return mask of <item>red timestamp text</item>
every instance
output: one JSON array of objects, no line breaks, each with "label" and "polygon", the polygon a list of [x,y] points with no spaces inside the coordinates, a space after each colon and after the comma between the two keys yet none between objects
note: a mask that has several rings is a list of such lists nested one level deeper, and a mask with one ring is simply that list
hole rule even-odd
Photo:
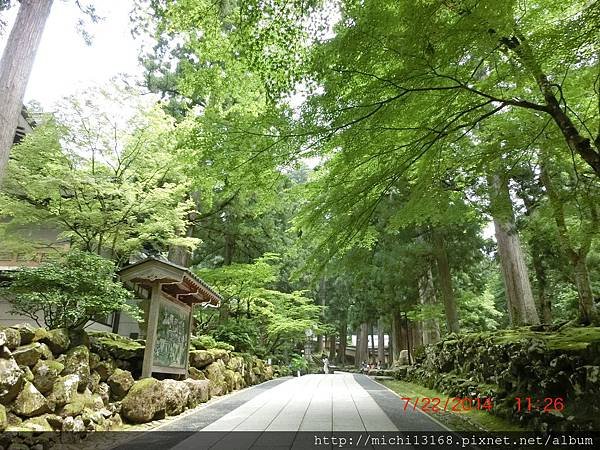
[{"label": "red timestamp text", "polygon": [[431,398],[427,397],[417,397],[413,398],[405,397],[400,398],[405,402],[404,407],[404,411],[415,411],[418,409],[427,413],[452,412],[464,412],[472,410],[484,410],[489,412],[493,407],[493,402],[491,397],[449,397],[443,398],[435,397]]},{"label": "red timestamp text", "polygon": [[542,399],[538,399],[530,397],[515,397],[515,404],[517,412],[525,411],[529,412],[534,410],[547,413],[552,412],[562,412],[565,408],[564,398],[560,397],[545,397]]}]

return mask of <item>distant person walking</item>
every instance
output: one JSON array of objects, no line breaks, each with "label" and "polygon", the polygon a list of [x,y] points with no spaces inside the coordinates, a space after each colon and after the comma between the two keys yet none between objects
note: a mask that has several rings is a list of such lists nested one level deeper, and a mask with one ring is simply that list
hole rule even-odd
[{"label": "distant person walking", "polygon": [[323,366],[324,374],[328,374],[329,372],[329,362],[327,357],[324,357],[322,361],[323,362]]}]

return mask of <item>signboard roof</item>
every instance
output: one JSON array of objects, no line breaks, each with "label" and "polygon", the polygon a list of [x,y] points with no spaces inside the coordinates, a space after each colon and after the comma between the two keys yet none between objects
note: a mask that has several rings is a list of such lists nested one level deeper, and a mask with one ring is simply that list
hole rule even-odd
[{"label": "signboard roof", "polygon": [[118,271],[118,273],[122,281],[128,281],[146,287],[157,281],[161,283],[163,292],[168,295],[187,304],[201,303],[215,307],[219,306],[222,297],[206,283],[186,268],[165,260],[154,257],[148,257],[142,260],[124,267]]}]

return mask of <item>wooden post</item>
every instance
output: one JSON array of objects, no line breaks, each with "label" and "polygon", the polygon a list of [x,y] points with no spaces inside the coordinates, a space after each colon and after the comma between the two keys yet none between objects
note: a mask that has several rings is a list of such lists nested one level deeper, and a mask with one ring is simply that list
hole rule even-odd
[{"label": "wooden post", "polygon": [[186,369],[184,376],[184,380],[188,375],[189,365],[189,354],[191,342],[190,343],[192,334],[193,336],[194,328],[194,320],[193,316],[195,304],[191,304],[190,307],[189,316],[188,331],[189,329],[188,342],[186,353],[187,357],[186,358],[186,365],[185,369]]},{"label": "wooden post", "polygon": [[141,377],[146,378],[151,377],[152,373],[153,360],[155,343],[161,291],[161,283],[155,281],[152,286],[152,291],[150,301],[146,337],[146,342]]}]

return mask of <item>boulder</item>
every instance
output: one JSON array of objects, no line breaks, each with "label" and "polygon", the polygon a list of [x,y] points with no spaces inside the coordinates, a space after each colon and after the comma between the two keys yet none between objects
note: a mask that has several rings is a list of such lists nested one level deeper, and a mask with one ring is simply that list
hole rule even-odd
[{"label": "boulder", "polygon": [[14,359],[10,358],[11,359],[0,359],[0,404],[7,404],[13,400],[17,396],[20,391],[24,381],[23,372]]},{"label": "boulder", "polygon": [[62,427],[64,420],[63,418],[55,414],[44,414],[46,415],[40,416],[45,418],[48,422],[51,427],[56,430],[62,430]]},{"label": "boulder", "polygon": [[133,423],[145,423],[157,418],[164,417],[166,408],[165,393],[164,385],[159,381],[153,378],[147,378],[136,381],[122,401],[122,414],[125,419]]},{"label": "boulder", "polygon": [[223,392],[223,387],[225,384],[224,370],[225,366],[221,359],[208,365],[204,371],[206,378],[211,381],[211,396],[221,395]]},{"label": "boulder", "polygon": [[76,393],[72,396],[71,401],[63,406],[59,412],[62,417],[71,416],[75,417],[80,414],[86,409],[93,410],[91,411],[99,410],[104,408],[104,404],[101,398],[98,394],[93,394],[87,390],[83,393]]},{"label": "boulder", "polygon": [[100,376],[96,371],[92,371],[87,388],[88,389],[92,392],[96,392],[99,382],[100,384]]},{"label": "boulder", "polygon": [[0,359],[8,359],[12,358],[12,353],[8,348],[8,347],[4,345],[0,345]]},{"label": "boulder", "polygon": [[241,372],[244,364],[244,360],[243,358],[238,356],[235,356],[230,358],[226,365],[228,369],[230,369],[234,371],[235,372]]},{"label": "boulder", "polygon": [[225,369],[224,374],[225,384],[226,382],[228,392],[234,391],[235,387],[235,372],[229,369]]},{"label": "boulder", "polygon": [[54,431],[52,427],[49,423],[45,416],[39,416],[41,417],[36,417],[25,420],[19,425],[20,431],[33,432],[50,432]]},{"label": "boulder", "polygon": [[188,404],[190,393],[190,388],[185,382],[168,379],[162,381],[165,391],[166,414],[172,416],[180,414],[184,411]]},{"label": "boulder", "polygon": [[237,390],[241,389],[245,387],[245,382],[243,377],[241,373],[237,372],[235,372],[234,375],[234,389]]},{"label": "boulder", "polygon": [[33,382],[34,377],[33,374],[31,370],[28,366],[19,366],[21,370],[22,370],[24,374],[23,377],[25,381]]},{"label": "boulder", "polygon": [[52,353],[46,344],[37,342],[36,342],[16,348],[13,352],[13,357],[19,365],[32,367],[41,359],[53,359]]},{"label": "boulder", "polygon": [[64,364],[65,367],[61,375],[67,375],[74,374],[79,376],[79,391],[83,391],[88,385],[90,376],[89,359],[89,351],[87,347],[82,345],[73,348],[67,352]]},{"label": "boulder", "polygon": [[17,426],[21,424],[23,420],[18,416],[12,412],[7,412],[6,414],[8,425],[9,426]]},{"label": "boulder", "polygon": [[77,392],[80,380],[79,375],[71,374],[58,378],[54,383],[51,394],[48,397],[49,402],[53,405],[57,407],[63,406],[71,401]]},{"label": "boulder", "polygon": [[70,342],[70,348],[83,345],[89,348],[90,346],[90,342],[88,334],[84,329],[72,329],[68,331],[68,335]]},{"label": "boulder", "polygon": [[10,328],[2,328],[0,329],[4,337],[4,343],[0,344],[0,345],[4,345],[11,351],[15,349],[21,345],[21,338],[20,334],[16,329]]},{"label": "boulder", "polygon": [[107,382],[110,388],[110,393],[112,397],[117,400],[123,399],[129,390],[133,386],[134,382],[133,377],[129,371],[124,370],[120,369],[116,369],[108,379]]},{"label": "boulder", "polygon": [[190,408],[193,408],[201,403],[207,402],[210,398],[210,381],[206,380],[197,380],[187,379],[182,382],[188,386],[189,390],[188,404],[186,405]]},{"label": "boulder", "polygon": [[37,329],[31,325],[27,324],[19,324],[9,327],[19,332],[20,338],[20,345],[26,345],[31,343],[35,335]]},{"label": "boulder", "polygon": [[96,388],[93,392],[93,393],[98,394],[103,401],[106,407],[109,403],[110,397],[110,388],[108,384],[103,382],[100,382]]},{"label": "boulder", "polygon": [[94,369],[100,376],[101,381],[106,381],[112,374],[115,371],[116,367],[115,361],[111,356],[106,359],[102,360],[97,363]]},{"label": "boulder", "polygon": [[64,369],[64,365],[54,360],[39,360],[33,368],[32,372],[33,374],[33,383],[38,390],[43,394],[46,394],[52,391],[54,384]]},{"label": "boulder", "polygon": [[202,369],[212,363],[213,363],[214,359],[213,355],[209,351],[205,350],[196,350],[189,352],[189,360],[190,366],[198,369]]},{"label": "boulder", "polygon": [[221,360],[225,363],[229,363],[228,362],[230,358],[230,352],[226,350],[222,349],[213,348],[208,350],[207,350],[211,355],[215,361],[217,360]]},{"label": "boulder", "polygon": [[79,417],[74,418],[69,416],[64,419],[62,429],[63,432],[81,432],[85,431],[85,425],[82,419]]},{"label": "boulder", "polygon": [[273,368],[270,366],[266,366],[264,370],[264,376],[265,380],[269,380],[273,379]]},{"label": "boulder", "polygon": [[5,405],[0,405],[0,432],[2,432],[7,428],[8,424],[8,420],[6,410],[4,406]]},{"label": "boulder", "polygon": [[108,412],[110,418],[110,412],[107,410],[94,410],[87,408],[85,408],[81,415],[82,420],[88,429],[91,427],[97,431],[105,429],[106,418],[105,413]]},{"label": "boulder", "polygon": [[409,355],[408,350],[401,350],[399,355],[398,364],[396,365],[408,365],[409,363]]},{"label": "boulder", "polygon": [[90,370],[94,370],[97,367],[101,360],[100,356],[98,354],[91,352],[90,351],[89,360]]},{"label": "boulder", "polygon": [[188,372],[189,377],[196,380],[202,380],[206,379],[206,377],[202,371],[194,367],[189,367]]},{"label": "boulder", "polygon": [[111,430],[117,430],[121,428],[123,424],[122,419],[119,413],[115,413],[109,420],[109,424],[108,429]]},{"label": "boulder", "polygon": [[50,412],[50,408],[46,399],[35,387],[32,383],[26,382],[22,390],[12,404],[12,410],[20,416],[29,417],[38,416],[42,414]]},{"label": "boulder", "polygon": [[111,357],[115,359],[128,360],[143,359],[144,350],[144,346],[138,342],[133,340],[116,334],[105,332],[89,332],[89,341],[91,350],[99,355],[103,359],[107,359]]},{"label": "boulder", "polygon": [[69,332],[65,329],[46,330],[41,328],[36,330],[33,338],[33,342],[40,342],[46,344],[53,354],[56,356],[65,352],[70,346]]}]

